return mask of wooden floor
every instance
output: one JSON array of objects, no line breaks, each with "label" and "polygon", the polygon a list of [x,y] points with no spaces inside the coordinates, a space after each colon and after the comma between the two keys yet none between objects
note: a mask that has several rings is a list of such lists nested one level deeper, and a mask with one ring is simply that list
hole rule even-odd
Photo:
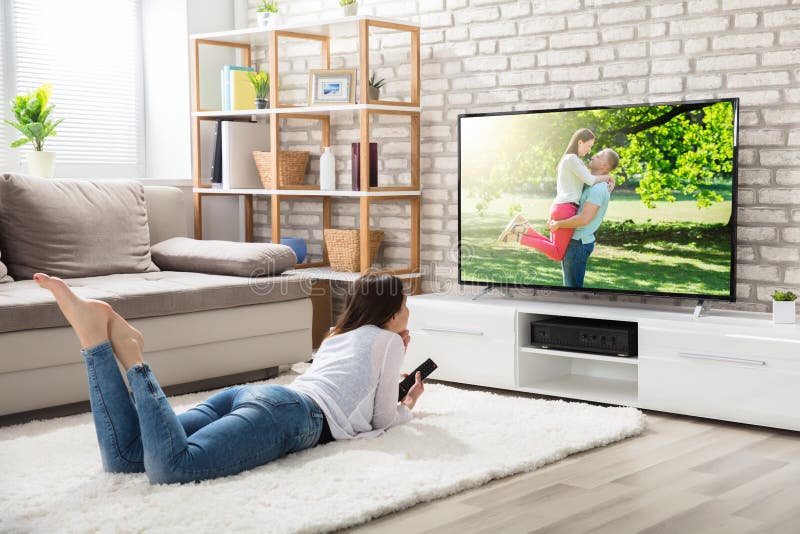
[{"label": "wooden floor", "polygon": [[350,531],[361,533],[419,533],[428,532],[461,534],[474,532],[509,533],[596,533],[619,534],[644,532],[649,534],[742,533],[800,533],[800,433],[784,431],[648,412],[648,428],[641,436],[573,456],[533,472],[501,479],[481,487],[380,518]]}]

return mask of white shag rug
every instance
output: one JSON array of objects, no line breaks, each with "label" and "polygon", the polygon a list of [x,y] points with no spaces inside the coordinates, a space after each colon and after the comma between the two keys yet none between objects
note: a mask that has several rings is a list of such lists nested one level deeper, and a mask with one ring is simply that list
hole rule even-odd
[{"label": "white shag rug", "polygon": [[[634,408],[602,407],[582,403],[514,397],[429,384],[414,411],[414,420],[375,439],[335,442],[300,452],[235,476],[192,484],[151,486],[143,474],[111,474],[103,472],[90,413],[0,428],[0,532],[268,532],[272,533],[325,532],[362,523],[379,516],[485,484],[490,480],[538,468],[574,453],[602,446],[643,432],[646,417]],[[208,392],[170,398],[179,413],[208,397]],[[296,375],[285,374],[269,382],[289,384]]]}]

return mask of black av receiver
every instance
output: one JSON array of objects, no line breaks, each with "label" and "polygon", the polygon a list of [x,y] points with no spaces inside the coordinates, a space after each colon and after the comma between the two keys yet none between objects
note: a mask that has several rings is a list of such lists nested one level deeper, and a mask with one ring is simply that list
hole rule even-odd
[{"label": "black av receiver", "polygon": [[564,317],[552,317],[531,322],[531,343],[532,347],[566,351],[570,351],[629,357],[634,357],[638,355],[637,323],[630,322]]}]

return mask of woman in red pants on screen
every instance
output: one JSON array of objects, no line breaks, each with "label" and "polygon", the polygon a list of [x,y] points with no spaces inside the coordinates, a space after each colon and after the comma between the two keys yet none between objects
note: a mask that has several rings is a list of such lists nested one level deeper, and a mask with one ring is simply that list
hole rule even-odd
[{"label": "woman in red pants on screen", "polygon": [[[581,195],[584,185],[590,186],[596,183],[605,182],[613,183],[613,179],[609,174],[593,175],[581,159],[589,153],[595,143],[595,136],[591,130],[583,127],[574,133],[559,163],[557,177],[557,194],[551,207],[548,219],[557,221],[567,219],[577,214]],[[519,244],[536,249],[555,261],[561,261],[565,254],[570,240],[574,232],[574,228],[562,228],[551,233],[548,239],[534,230],[522,215],[518,213],[499,236],[498,241],[519,240]]]}]

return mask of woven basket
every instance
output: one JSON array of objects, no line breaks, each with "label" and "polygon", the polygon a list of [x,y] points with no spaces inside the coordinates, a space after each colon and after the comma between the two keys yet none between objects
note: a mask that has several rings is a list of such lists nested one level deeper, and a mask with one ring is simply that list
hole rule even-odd
[{"label": "woven basket", "polygon": [[[303,182],[308,164],[309,158],[309,151],[280,151],[280,186],[297,185]],[[270,189],[274,187],[272,181],[271,152],[257,151],[253,151],[253,157],[263,185],[265,189]]]},{"label": "woven basket", "polygon": [[[360,272],[360,230],[340,229],[324,229],[323,233],[331,268],[335,271],[346,272]],[[385,232],[378,230],[370,230],[370,266],[374,261],[383,236]]]}]

